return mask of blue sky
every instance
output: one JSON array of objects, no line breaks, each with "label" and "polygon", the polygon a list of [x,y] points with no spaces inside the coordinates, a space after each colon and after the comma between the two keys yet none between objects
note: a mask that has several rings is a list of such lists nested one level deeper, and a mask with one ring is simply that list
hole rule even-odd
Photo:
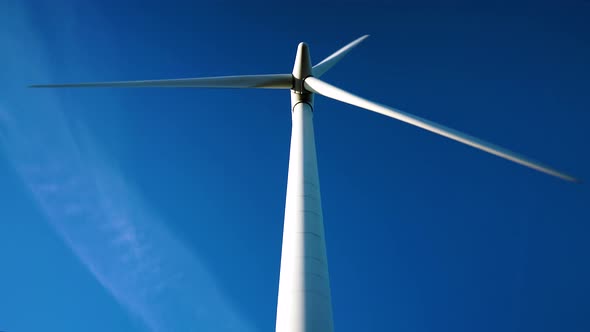
[{"label": "blue sky", "polygon": [[[5,1],[1,3],[0,161],[0,331],[272,331],[274,327],[290,131],[288,91],[167,89],[28,90],[25,85],[37,83],[171,78],[260,73],[290,72],[298,41],[308,42],[314,63],[362,34],[372,35],[323,77],[326,81],[367,98],[422,116],[519,152],[586,180],[590,177],[589,154],[590,3],[586,1],[477,3],[322,1],[300,4],[274,2],[124,1]],[[586,331],[590,329],[590,266],[590,191],[587,184],[573,185],[373,113],[319,97],[316,101],[315,126],[336,331]]]}]

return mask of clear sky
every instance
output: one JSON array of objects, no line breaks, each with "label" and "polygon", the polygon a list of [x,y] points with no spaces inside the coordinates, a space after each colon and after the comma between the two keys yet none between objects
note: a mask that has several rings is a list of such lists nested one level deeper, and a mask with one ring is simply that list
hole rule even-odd
[{"label": "clear sky", "polygon": [[297,44],[306,40],[315,63],[360,35],[372,35],[321,79],[364,97],[422,116],[519,152],[586,180],[582,185],[568,183],[399,122],[321,97],[316,97],[315,126],[336,331],[590,331],[590,186],[590,129],[590,2],[581,0],[542,2],[475,2],[371,1],[258,2],[254,1],[105,1],[75,0],[35,1],[3,0],[0,5],[0,331],[274,331],[290,132],[289,91],[247,90],[139,89],[33,90],[24,86],[37,83],[174,78],[223,75],[291,72]]}]

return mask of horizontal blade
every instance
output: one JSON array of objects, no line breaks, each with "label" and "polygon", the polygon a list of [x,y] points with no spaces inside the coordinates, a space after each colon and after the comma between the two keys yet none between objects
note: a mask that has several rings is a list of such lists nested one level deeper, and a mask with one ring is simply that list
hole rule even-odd
[{"label": "horizontal blade", "polygon": [[314,77],[308,77],[304,82],[304,86],[308,90],[333,99],[356,106],[402,121],[432,132],[503,158],[553,176],[572,182],[582,182],[573,177],[508,150],[463,133],[422,118],[398,110],[394,108],[379,104],[360,97],[324,82]]},{"label": "horizontal blade", "polygon": [[68,88],[91,87],[145,87],[198,88],[258,88],[281,89],[291,89],[293,79],[291,74],[271,74],[269,75],[253,75],[212,77],[198,78],[175,79],[155,80],[131,81],[103,82],[80,83],[66,84],[54,84],[32,85],[29,87],[36,88]]},{"label": "horizontal blade", "polygon": [[313,67],[313,75],[316,77],[320,77],[337,63],[356,46],[364,40],[370,36],[368,35],[364,35],[343,47]]}]

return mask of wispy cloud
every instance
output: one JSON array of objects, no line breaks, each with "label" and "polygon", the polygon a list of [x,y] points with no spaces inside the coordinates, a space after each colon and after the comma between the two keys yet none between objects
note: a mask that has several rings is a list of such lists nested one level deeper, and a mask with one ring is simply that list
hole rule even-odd
[{"label": "wispy cloud", "polygon": [[[213,330],[218,331],[251,331],[252,327],[237,311],[198,257],[166,228],[165,224],[125,179],[115,165],[99,148],[87,130],[74,130],[62,111],[57,96],[48,91],[36,92],[34,100],[30,100],[31,91],[13,88],[15,82],[4,81],[0,86],[5,93],[0,102],[0,140],[2,151],[11,162],[43,212],[63,239],[81,261],[102,285],[129,311],[140,318],[151,331]],[[4,64],[10,67],[17,84],[25,77],[46,78],[41,74],[46,69],[38,59],[43,52],[25,13],[14,5],[5,16],[14,18],[0,35],[18,54],[0,56]],[[19,69],[35,75],[15,75]],[[10,31],[10,38],[4,38],[5,31]]]}]

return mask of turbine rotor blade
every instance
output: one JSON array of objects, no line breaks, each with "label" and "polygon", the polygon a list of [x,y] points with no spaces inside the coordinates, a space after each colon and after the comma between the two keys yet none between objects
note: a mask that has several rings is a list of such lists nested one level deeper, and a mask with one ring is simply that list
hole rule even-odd
[{"label": "turbine rotor blade", "polygon": [[547,174],[554,176],[567,181],[580,183],[580,180],[511,151],[463,133],[436,123],[408,113],[403,112],[394,108],[379,104],[360,97],[324,82],[314,77],[307,77],[304,82],[304,87],[309,91],[349,104],[375,112],[407,123],[443,136],[500,157]]},{"label": "turbine rotor blade", "polygon": [[355,40],[343,47],[314,66],[313,67],[313,75],[316,77],[320,77],[337,63],[356,46],[364,40],[369,37],[369,35],[365,35]]},{"label": "turbine rotor blade", "polygon": [[211,77],[199,78],[174,79],[156,80],[128,81],[106,82],[75,83],[69,84],[54,84],[32,85],[29,87],[36,88],[69,88],[92,87],[150,87],[195,88],[257,88],[280,89],[291,89],[293,78],[291,74],[271,74],[267,75],[252,75]]}]

